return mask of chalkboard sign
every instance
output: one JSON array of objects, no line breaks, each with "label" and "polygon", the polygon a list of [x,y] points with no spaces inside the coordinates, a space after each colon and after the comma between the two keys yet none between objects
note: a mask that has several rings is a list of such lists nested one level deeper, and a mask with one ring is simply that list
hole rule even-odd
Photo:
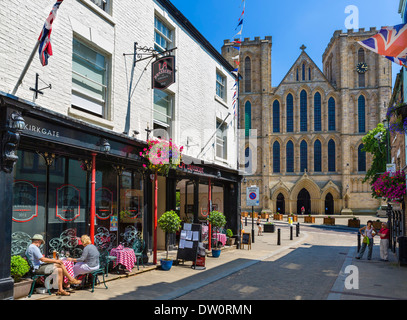
[{"label": "chalkboard sign", "polygon": [[251,250],[251,233],[247,233],[243,232],[242,234],[241,247],[243,249],[245,244],[246,245],[247,245],[249,250],[250,248]]},{"label": "chalkboard sign", "polygon": [[201,224],[184,223],[180,234],[180,238],[177,255],[177,260],[192,261],[194,266],[196,265],[199,245],[201,242],[201,237],[202,228]]}]

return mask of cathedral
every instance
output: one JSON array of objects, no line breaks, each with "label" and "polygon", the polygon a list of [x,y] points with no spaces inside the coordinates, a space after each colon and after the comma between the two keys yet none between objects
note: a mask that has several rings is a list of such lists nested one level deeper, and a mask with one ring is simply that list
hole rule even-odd
[{"label": "cathedral", "polygon": [[245,171],[251,173],[243,178],[241,203],[242,211],[251,211],[246,205],[246,187],[256,185],[260,192],[260,207],[255,207],[256,211],[300,214],[302,206],[307,214],[374,214],[380,205],[379,201],[371,197],[370,183],[362,183],[372,160],[371,154],[363,152],[362,139],[368,131],[376,127],[385,117],[392,90],[391,84],[392,72],[390,61],[360,46],[357,41],[366,39],[377,33],[375,27],[365,31],[362,27],[356,32],[350,29],[346,32],[335,31],[322,56],[322,71],[306,52],[306,46],[302,45],[298,57],[277,87],[272,87],[271,80],[272,37],[244,39],[237,50],[235,41],[225,40],[221,54],[233,65],[237,55],[240,61],[239,102],[238,119],[240,128],[245,130],[245,152],[246,158]]}]

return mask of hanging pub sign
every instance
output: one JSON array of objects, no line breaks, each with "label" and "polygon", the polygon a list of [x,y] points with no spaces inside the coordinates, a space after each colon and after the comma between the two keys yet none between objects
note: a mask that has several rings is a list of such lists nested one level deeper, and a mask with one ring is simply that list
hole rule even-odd
[{"label": "hanging pub sign", "polygon": [[175,56],[166,56],[155,61],[152,65],[152,89],[158,89],[162,90],[168,88],[171,84],[175,83]]}]

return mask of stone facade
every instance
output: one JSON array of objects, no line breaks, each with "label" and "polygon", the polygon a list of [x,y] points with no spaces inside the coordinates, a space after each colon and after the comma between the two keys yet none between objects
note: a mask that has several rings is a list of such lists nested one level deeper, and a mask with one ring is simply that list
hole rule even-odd
[{"label": "stone facade", "polygon": [[[371,161],[371,156],[360,151],[363,136],[385,118],[387,106],[391,95],[391,62],[372,52],[367,51],[357,44],[357,40],[366,39],[376,33],[375,27],[367,31],[360,29],[357,33],[351,30],[347,32],[335,31],[322,57],[323,67],[321,71],[306,52],[306,47],[302,45],[300,55],[277,87],[271,87],[271,37],[248,39],[242,41],[240,49],[240,72],[244,80],[240,81],[239,100],[239,116],[240,128],[250,127],[257,130],[257,160],[253,149],[245,154],[251,156],[245,161],[256,161],[255,171],[245,177],[242,187],[242,210],[246,210],[246,186],[256,185],[260,187],[261,194],[259,210],[289,213],[299,213],[303,205],[307,214],[373,213],[381,204],[371,197],[370,185],[362,182]],[[231,63],[238,52],[230,40],[225,40],[222,53]],[[357,72],[356,67],[361,61],[367,63],[368,71],[364,73]],[[253,147],[246,143],[246,148]]]}]

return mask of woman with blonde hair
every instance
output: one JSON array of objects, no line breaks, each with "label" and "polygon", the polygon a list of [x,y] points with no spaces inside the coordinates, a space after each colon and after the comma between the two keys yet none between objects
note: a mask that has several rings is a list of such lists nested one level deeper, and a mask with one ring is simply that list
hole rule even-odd
[{"label": "woman with blonde hair", "polygon": [[73,268],[74,274],[74,278],[81,274],[86,274],[98,269],[99,267],[99,252],[96,246],[93,245],[89,236],[87,235],[82,235],[81,240],[84,249],[80,258],[67,258],[71,261],[76,262]]}]

